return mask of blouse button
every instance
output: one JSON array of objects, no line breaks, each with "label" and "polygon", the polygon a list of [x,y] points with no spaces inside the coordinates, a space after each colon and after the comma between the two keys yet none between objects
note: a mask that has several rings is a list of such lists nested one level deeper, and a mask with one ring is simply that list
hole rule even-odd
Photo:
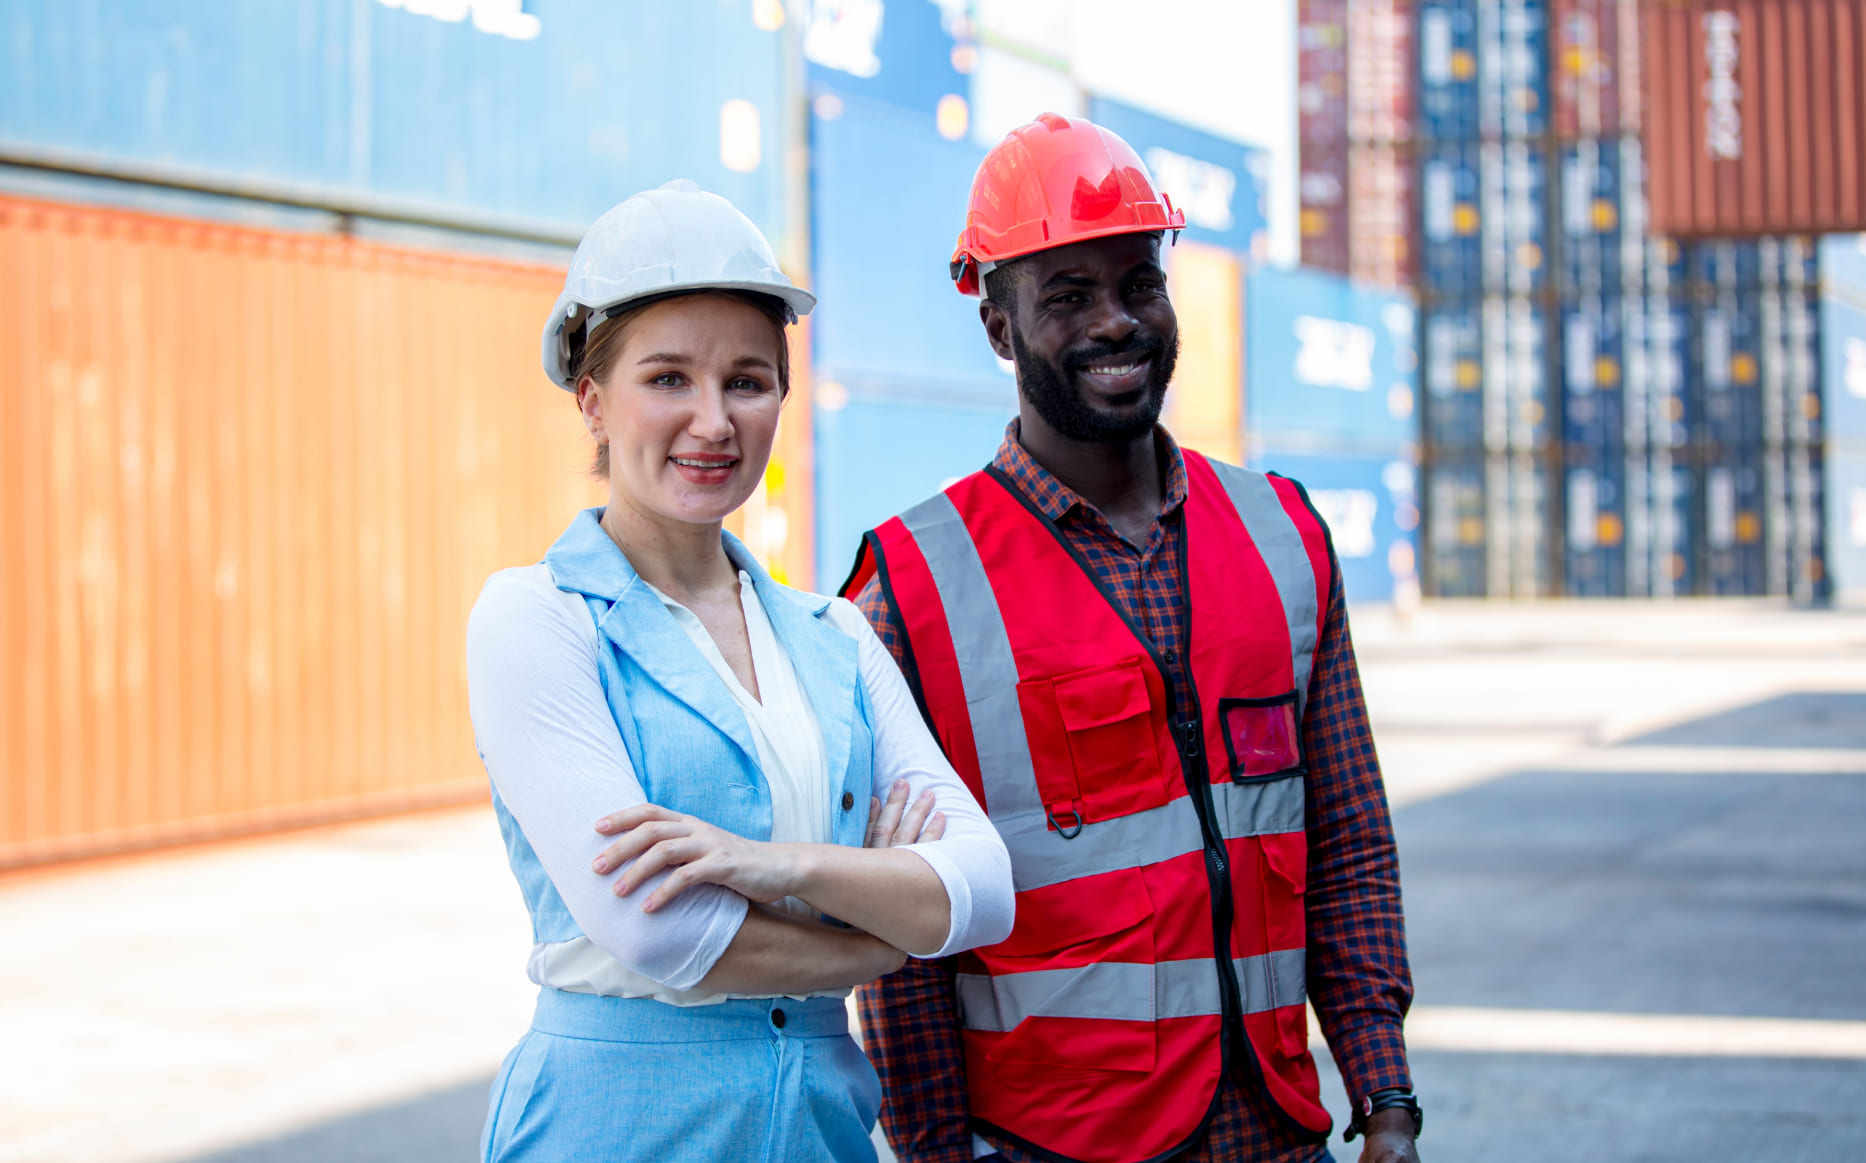
[{"label": "blouse button", "polygon": [[841,801],[841,806],[844,811],[852,810],[854,803],[854,797],[852,793],[845,791],[842,796]]},{"label": "blouse button", "polygon": [[787,1018],[783,1009],[778,1008],[771,1011],[770,1019],[774,1027],[781,1029],[786,1025]]}]

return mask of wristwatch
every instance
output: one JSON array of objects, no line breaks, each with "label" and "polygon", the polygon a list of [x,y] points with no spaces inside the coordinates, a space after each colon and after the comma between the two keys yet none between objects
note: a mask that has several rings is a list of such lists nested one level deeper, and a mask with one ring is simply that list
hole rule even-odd
[{"label": "wristwatch", "polygon": [[1372,1092],[1363,1097],[1344,1134],[1344,1141],[1350,1141],[1366,1132],[1366,1121],[1377,1112],[1394,1108],[1401,1108],[1410,1112],[1415,1140],[1422,1133],[1423,1117],[1421,1108],[1413,1092],[1406,1088],[1388,1088]]}]

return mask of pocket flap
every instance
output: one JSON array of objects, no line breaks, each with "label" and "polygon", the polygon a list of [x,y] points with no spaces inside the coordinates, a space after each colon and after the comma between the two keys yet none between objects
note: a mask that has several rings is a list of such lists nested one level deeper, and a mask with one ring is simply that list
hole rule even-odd
[{"label": "pocket flap", "polygon": [[1054,680],[1055,697],[1064,726],[1071,731],[1086,730],[1146,714],[1150,706],[1145,679],[1137,659],[1130,659],[1121,663],[1064,676]]},{"label": "pocket flap", "polygon": [[1049,955],[1138,927],[1150,919],[1154,911],[1143,876],[1138,869],[1125,869],[1095,877],[1092,890],[1077,880],[1017,894],[1015,928],[1008,939],[978,952],[990,957],[1021,958]]}]

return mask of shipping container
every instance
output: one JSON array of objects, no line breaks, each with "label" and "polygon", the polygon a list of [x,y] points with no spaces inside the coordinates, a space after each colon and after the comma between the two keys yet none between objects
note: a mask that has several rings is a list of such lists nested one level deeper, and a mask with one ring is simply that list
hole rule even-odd
[{"label": "shipping container", "polygon": [[1637,290],[1639,251],[1635,247],[1629,255],[1625,228],[1627,197],[1638,196],[1636,183],[1630,191],[1622,173],[1626,163],[1620,141],[1588,139],[1562,146],[1558,153],[1563,295],[1615,293],[1629,286]]},{"label": "shipping container", "polygon": [[1628,446],[1680,450],[1691,442],[1696,423],[1691,385],[1690,312],[1685,300],[1656,292],[1628,300],[1625,305],[1624,380],[1626,439]]},{"label": "shipping container", "polygon": [[1673,235],[1754,234],[1866,230],[1866,0],[1729,0],[1715,4],[1643,4],[1647,137],[1653,156],[1652,204],[1654,227]]},{"label": "shipping container", "polygon": [[1704,439],[1714,446],[1734,448],[1745,443],[1761,444],[1764,427],[1762,364],[1763,347],[1761,295],[1759,291],[1726,289],[1698,308],[1695,328],[1697,380],[1701,390]]},{"label": "shipping container", "polygon": [[1347,7],[1347,129],[1350,142],[1386,145],[1412,140],[1413,107],[1413,44],[1414,0],[1355,0]]},{"label": "shipping container", "polygon": [[1694,475],[1690,466],[1680,462],[1670,449],[1658,448],[1646,450],[1634,449],[1627,459],[1626,548],[1627,595],[1636,597],[1669,598],[1694,594],[1697,583],[1697,528],[1693,515],[1695,507]]},{"label": "shipping container", "polygon": [[[1589,296],[1563,307],[1561,316],[1562,394],[1562,428],[1564,440],[1569,446],[1618,455],[1627,442],[1624,387],[1626,363],[1625,339],[1627,302],[1618,297]],[[1601,472],[1597,465],[1589,471]]]},{"label": "shipping container", "polygon": [[1167,256],[1169,286],[1178,321],[1179,355],[1163,415],[1164,423],[1180,443],[1227,462],[1241,463],[1243,426],[1242,414],[1244,317],[1244,281],[1239,257],[1224,249],[1183,242],[1171,248]]},{"label": "shipping container", "polygon": [[1423,149],[1420,168],[1420,208],[1421,238],[1419,284],[1422,292],[1436,297],[1475,296],[1484,291],[1483,212],[1479,146],[1465,143],[1436,143]]},{"label": "shipping container", "polygon": [[1418,0],[1418,62],[1418,125],[1421,136],[1434,141],[1461,141],[1476,138],[1479,133],[1478,64],[1477,60],[1478,28],[1476,0]]},{"label": "shipping container", "polygon": [[1246,423],[1252,446],[1385,453],[1418,443],[1420,435],[1417,408],[1419,358],[1415,349],[1416,317],[1411,299],[1323,272],[1267,269],[1250,273],[1246,298]]},{"label": "shipping container", "polygon": [[983,149],[996,145],[1004,136],[1046,111],[1070,117],[1088,117],[1088,94],[1065,60],[1043,55],[1029,55],[1019,49],[987,40],[978,48],[977,63],[971,77],[971,140]]},{"label": "shipping container", "polygon": [[1641,102],[1638,59],[1637,0],[1552,0],[1551,29],[1553,70],[1552,89],[1556,134],[1566,139],[1615,136],[1639,131]]},{"label": "shipping container", "polygon": [[1589,446],[1570,449],[1564,464],[1564,592],[1575,597],[1627,597],[1627,459],[1623,450]]},{"label": "shipping container", "polygon": [[1704,469],[1702,489],[1706,593],[1717,596],[1755,596],[1769,593],[1767,547],[1762,533],[1766,498],[1764,452],[1758,444],[1727,447]]},{"label": "shipping container", "polygon": [[950,391],[995,397],[1012,382],[987,342],[978,315],[978,301],[955,291],[948,265],[969,197],[972,177],[985,152],[968,140],[948,140],[938,133],[930,116],[849,96],[828,116],[820,103],[813,119],[812,224],[815,290],[821,300],[814,314],[814,357],[820,378],[850,386],[865,382],[940,385]]},{"label": "shipping container", "polygon": [[1004,438],[1007,424],[1016,412],[1015,394],[1007,391],[995,405],[955,406],[934,394],[917,392],[904,385],[845,393],[820,392],[815,416],[816,498],[819,590],[836,586],[848,575],[863,533],[928,497],[956,479],[987,466]]},{"label": "shipping container", "polygon": [[1527,454],[1499,454],[1486,456],[1437,458],[1426,466],[1426,592],[1441,597],[1541,598],[1551,593],[1551,554],[1557,535],[1546,464]]},{"label": "shipping container", "polygon": [[1483,376],[1485,448],[1495,452],[1541,450],[1553,444],[1554,420],[1549,407],[1549,311],[1532,299],[1493,296],[1483,302]]},{"label": "shipping container", "polygon": [[1819,240],[1816,259],[1824,290],[1850,292],[1855,299],[1866,299],[1866,234],[1830,235]]},{"label": "shipping container", "polygon": [[461,3],[181,0],[106,5],[23,0],[0,13],[11,65],[0,73],[0,160],[214,188],[355,212],[427,218],[458,226],[574,240],[586,224],[629,193],[687,177],[733,201],[783,249],[788,225],[791,77],[782,6],[730,0],[656,0],[625,6],[562,2],[525,12],[518,3]]},{"label": "shipping container", "polygon": [[1476,0],[1479,131],[1483,137],[1495,139],[1519,139],[1539,137],[1547,130],[1549,102],[1548,0]]},{"label": "shipping container", "polygon": [[1825,461],[1824,556],[1831,593],[1851,603],[1866,600],[1866,442],[1855,441],[1830,445]]},{"label": "shipping container", "polygon": [[1348,143],[1348,0],[1297,0],[1297,99],[1298,139],[1305,158],[1312,147],[1321,149],[1342,148]]},{"label": "shipping container", "polygon": [[1268,156],[1262,149],[1216,135],[1098,96],[1089,103],[1089,119],[1119,135],[1135,149],[1173,205],[1186,214],[1185,240],[1224,247],[1242,254],[1264,256],[1267,248],[1265,194],[1268,178]]},{"label": "shipping container", "polygon": [[1819,331],[1822,355],[1820,378],[1823,403],[1821,410],[1827,435],[1834,441],[1866,444],[1866,290],[1857,290],[1829,279],[1820,303]]},{"label": "shipping container", "polygon": [[1350,146],[1348,161],[1348,275],[1373,285],[1391,288],[1408,288],[1414,283],[1413,226],[1414,164],[1408,147],[1366,144]]},{"label": "shipping container", "polygon": [[1299,181],[1299,235],[1303,265],[1347,274],[1352,258],[1348,199],[1349,195],[1350,148],[1344,145],[1321,146],[1304,141],[1301,145]]},{"label": "shipping container", "polygon": [[813,99],[819,101],[850,97],[891,104],[930,119],[937,119],[950,138],[968,134],[972,76],[978,65],[979,49],[970,18],[954,6],[923,3],[897,3],[885,6],[877,0],[866,3],[787,4],[801,24],[801,46]]},{"label": "shipping container", "polygon": [[1549,213],[1546,151],[1538,144],[1514,140],[1478,146],[1483,287],[1486,292],[1528,295],[1542,291],[1549,283],[1547,227]]},{"label": "shipping container", "polygon": [[1289,477],[1300,483],[1327,527],[1339,565],[1345,594],[1350,605],[1392,601],[1397,587],[1417,587],[1417,531],[1420,521],[1417,468],[1409,456],[1336,454],[1284,449],[1273,444],[1253,449],[1248,467]]},{"label": "shipping container", "polygon": [[585,472],[592,450],[571,398],[540,375],[537,333],[563,278],[561,270],[434,255],[327,236],[293,235],[0,198],[0,559],[0,766],[0,868],[486,797],[467,714],[460,646],[467,613],[491,571],[537,560],[575,513],[601,496]]},{"label": "shipping container", "polygon": [[1480,304],[1442,304],[1427,312],[1422,325],[1424,397],[1422,411],[1423,430],[1427,447],[1449,453],[1478,453],[1485,447],[1485,416],[1483,314]]}]

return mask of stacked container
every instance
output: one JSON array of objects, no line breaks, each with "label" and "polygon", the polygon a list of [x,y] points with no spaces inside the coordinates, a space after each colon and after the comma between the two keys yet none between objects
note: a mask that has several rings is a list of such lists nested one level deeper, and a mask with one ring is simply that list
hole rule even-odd
[{"label": "stacked container", "polygon": [[1821,245],[1822,290],[1820,312],[1822,415],[1825,426],[1823,531],[1822,538],[1827,582],[1835,595],[1851,602],[1866,600],[1866,235],[1829,237]]},{"label": "stacked container", "polygon": [[1246,418],[1250,467],[1280,473],[1300,481],[1330,529],[1349,601],[1384,601],[1417,594],[1416,551],[1420,511],[1417,490],[1417,360],[1415,311],[1408,297],[1314,270],[1263,270],[1250,275],[1246,295]]},{"label": "stacked container", "polygon": [[1414,197],[1413,124],[1413,0],[1298,0],[1298,88],[1302,262],[1306,265],[1340,272],[1384,287],[1411,286],[1416,261],[1411,224]]}]

